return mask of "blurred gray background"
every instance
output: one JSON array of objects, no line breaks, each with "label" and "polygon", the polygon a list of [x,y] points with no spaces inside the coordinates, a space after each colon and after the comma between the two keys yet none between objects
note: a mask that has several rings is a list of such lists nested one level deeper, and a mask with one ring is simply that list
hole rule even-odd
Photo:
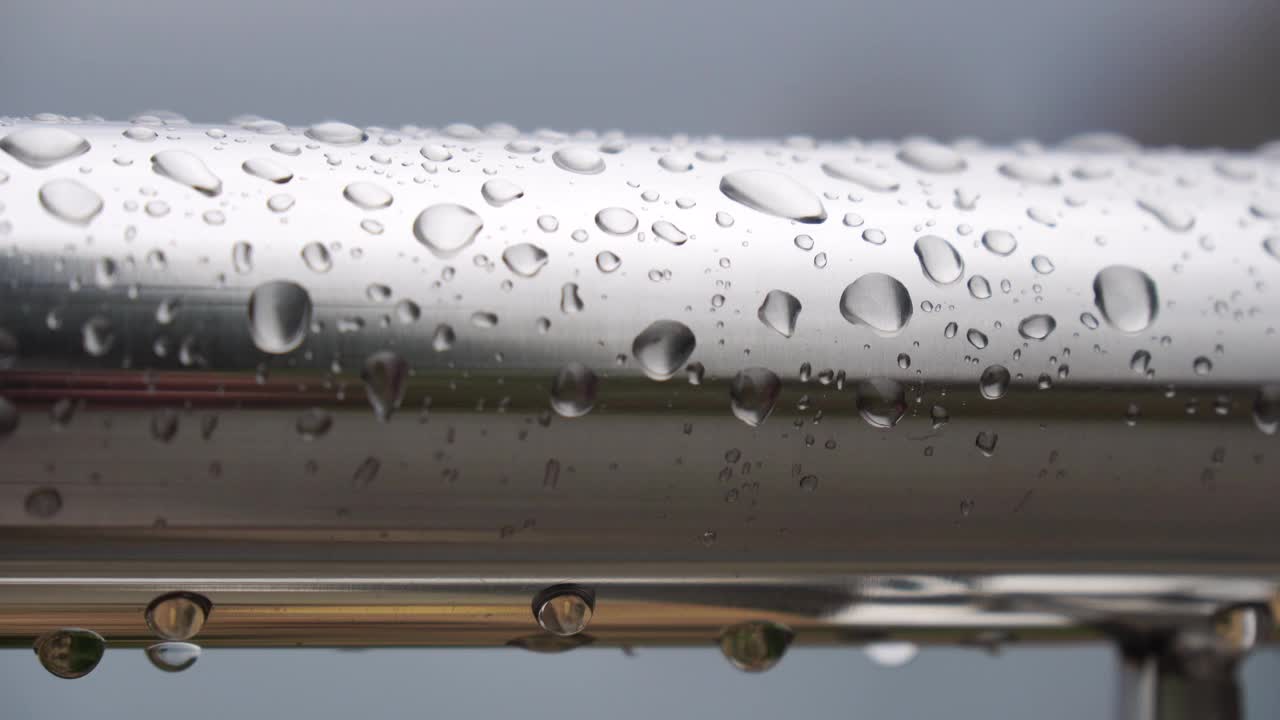
[{"label": "blurred gray background", "polygon": [[[1052,142],[1081,131],[1115,130],[1147,143],[1247,148],[1280,136],[1280,3],[1273,0],[1083,0],[1059,2],[908,0],[879,4],[821,0],[648,0],[624,3],[583,0],[362,0],[358,3],[152,0],[10,0],[0,19],[0,114],[98,114],[118,120],[145,109],[171,109],[199,121],[220,121],[248,112],[295,124],[328,118],[380,125],[510,122],[517,126],[750,136],[807,134],[819,137],[972,136],[999,143],[1031,137]],[[552,658],[514,651],[211,651],[187,674],[162,675],[136,650],[111,652],[92,676],[70,684],[45,674],[27,650],[0,651],[0,694],[4,717],[260,717],[557,717],[598,712],[613,718],[691,717],[1022,718],[1074,720],[1106,717],[1112,703],[1114,659],[1108,648],[1064,650],[1013,649],[995,658],[972,650],[930,649],[905,669],[880,669],[856,651],[800,648],[769,674],[751,677],[734,671],[712,650],[641,650],[635,658],[597,648]],[[1245,665],[1250,718],[1276,717],[1280,705],[1280,656],[1264,651]]]}]

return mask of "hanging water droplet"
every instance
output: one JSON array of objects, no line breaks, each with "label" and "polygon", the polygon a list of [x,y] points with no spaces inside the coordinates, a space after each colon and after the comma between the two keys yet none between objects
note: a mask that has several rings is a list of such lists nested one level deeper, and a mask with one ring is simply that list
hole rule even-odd
[{"label": "hanging water droplet", "polygon": [[1013,234],[1003,230],[993,229],[984,233],[982,237],[982,244],[991,252],[1001,256],[1007,256],[1013,253],[1017,247],[1017,241]]},{"label": "hanging water droplet", "polygon": [[692,331],[684,324],[674,320],[660,320],[652,323],[636,336],[632,345],[632,354],[646,375],[653,380],[665,381],[670,378],[682,368],[692,354],[696,346],[696,339]]},{"label": "hanging water droplet", "polygon": [[413,232],[418,241],[427,247],[436,257],[447,258],[453,256],[463,248],[472,243],[484,225],[480,216],[465,206],[449,203],[444,203],[431,206],[423,210],[414,221]]},{"label": "hanging water droplet", "polygon": [[306,338],[312,313],[312,301],[306,289],[296,283],[288,281],[272,281],[260,285],[251,292],[247,308],[247,314],[251,339],[260,351],[271,354],[285,354],[299,347]]},{"label": "hanging water droplet", "polygon": [[368,138],[367,134],[359,128],[349,124],[335,121],[330,121],[313,124],[305,131],[305,135],[310,138],[328,144],[342,146],[360,144]]},{"label": "hanging water droplet", "polygon": [[533,277],[548,263],[548,254],[540,247],[531,243],[521,243],[505,249],[502,256],[503,261],[512,272],[523,277]]},{"label": "hanging water droplet", "polygon": [[785,337],[789,338],[793,335],[802,305],[796,297],[787,292],[775,289],[768,292],[757,313],[758,319],[768,327]]},{"label": "hanging water droplet", "polygon": [[964,266],[962,258],[953,246],[943,238],[932,235],[927,235],[918,239],[914,247],[915,251],[925,275],[934,282],[942,285],[954,283],[963,276]]},{"label": "hanging water droplet", "polygon": [[571,361],[563,366],[553,380],[550,401],[552,409],[561,416],[568,418],[575,418],[587,414],[594,406],[598,384],[597,377],[591,369],[579,362]]},{"label": "hanging water droplet", "polygon": [[781,659],[794,638],[794,633],[784,625],[768,621],[751,621],[737,624],[726,628],[722,631],[719,642],[722,653],[737,669],[749,672],[763,672],[775,666]]},{"label": "hanging water droplet", "polygon": [[1155,283],[1144,272],[1129,266],[1113,265],[1105,268],[1096,275],[1093,286],[1096,305],[1108,323],[1122,332],[1135,333],[1145,329],[1155,320],[1158,310],[1158,298]]},{"label": "hanging water droplet", "polygon": [[901,420],[907,409],[907,404],[904,387],[896,381],[886,378],[870,378],[859,383],[856,390],[856,408],[863,419],[873,427],[885,429],[892,428]]},{"label": "hanging water droplet", "polygon": [[891,335],[903,330],[913,314],[912,300],[905,286],[894,277],[881,273],[868,273],[860,277],[845,288],[840,299],[840,311],[847,321],[856,325],[865,325],[882,335]]},{"label": "hanging water droplet", "polygon": [[864,652],[870,660],[880,666],[895,668],[907,665],[918,655],[919,649],[915,643],[900,641],[882,641],[868,644],[864,646]]},{"label": "hanging water droplet", "polygon": [[885,172],[865,164],[841,160],[822,163],[821,169],[829,176],[835,178],[852,182],[875,192],[892,192],[898,190],[900,185],[897,180]]},{"label": "hanging water droplet", "polygon": [[0,140],[0,149],[6,152],[29,167],[43,169],[88,152],[91,146],[86,139],[65,129],[53,127],[32,127],[12,132]]},{"label": "hanging water droplet", "polygon": [[481,193],[484,200],[493,207],[501,207],[524,196],[524,190],[518,185],[508,180],[500,178],[495,178],[487,181],[481,186]]},{"label": "hanging water droplet", "polygon": [[921,171],[933,173],[957,173],[967,168],[967,161],[956,151],[932,141],[924,139],[913,139],[904,142],[896,155],[897,159],[909,166]]},{"label": "hanging water droplet", "polygon": [[664,220],[660,220],[652,224],[651,229],[654,235],[677,246],[682,245],[688,240],[688,236],[676,226],[672,223]]},{"label": "hanging water droplet", "polygon": [[815,224],[825,221],[827,215],[821,201],[811,190],[789,177],[777,172],[765,170],[741,170],[724,175],[719,185],[721,192],[731,199],[760,212],[805,223]]},{"label": "hanging water droplet", "polygon": [[1003,365],[992,365],[985,368],[980,377],[980,391],[984,398],[993,400],[1002,398],[1008,390],[1011,380],[1011,373]]},{"label": "hanging water droplet", "polygon": [[379,185],[371,182],[361,181],[351,183],[345,186],[343,193],[344,198],[361,209],[368,210],[375,210],[385,208],[391,205],[394,199],[391,193]]},{"label": "hanging water droplet", "polygon": [[42,666],[53,675],[65,679],[75,679],[87,675],[97,667],[105,651],[105,640],[98,634],[90,630],[78,628],[64,628],[43,634],[35,640],[33,648]]},{"label": "hanging water droplet", "polygon": [[1018,329],[1019,334],[1026,339],[1039,340],[1045,340],[1056,328],[1056,320],[1049,314],[1036,314],[1024,318],[1020,323]]},{"label": "hanging water droplet", "polygon": [[553,162],[557,167],[574,173],[591,175],[600,173],[605,170],[605,160],[598,152],[589,148],[578,146],[572,146],[556,150],[552,155]]},{"label": "hanging water droplet", "polygon": [[394,412],[400,405],[407,388],[408,368],[407,362],[394,352],[387,350],[371,353],[366,359],[360,376],[365,386],[367,396],[376,418],[381,422],[388,422]]},{"label": "hanging water droplet", "polygon": [[638,218],[629,210],[619,207],[609,207],[599,211],[595,217],[596,225],[605,232],[614,235],[626,235],[635,231],[638,226]]},{"label": "hanging water droplet", "polygon": [[42,206],[52,215],[65,222],[82,225],[88,224],[103,208],[103,202],[100,196],[90,188],[77,180],[64,178],[51,180],[42,185],[38,192],[38,198]]},{"label": "hanging water droplet", "polygon": [[1142,198],[1137,201],[1138,207],[1155,217],[1164,227],[1174,232],[1186,232],[1194,226],[1195,218],[1190,212],[1153,198]]},{"label": "hanging water droplet", "polygon": [[544,631],[560,637],[568,637],[576,635],[584,631],[592,618],[594,602],[593,594],[586,590],[571,586],[556,586],[543,591],[535,598],[533,607],[535,619]]},{"label": "hanging water droplet", "polygon": [[730,387],[731,408],[735,416],[751,427],[758,427],[765,421],[774,408],[781,390],[781,382],[777,375],[770,370],[758,367],[745,369],[737,373]]},{"label": "hanging water droplet", "polygon": [[163,671],[172,673],[181,672],[193,666],[200,657],[201,649],[198,645],[184,642],[166,641],[146,647],[145,654],[154,667]]},{"label": "hanging water droplet", "polygon": [[173,641],[185,641],[199,634],[212,610],[212,604],[207,597],[193,592],[179,591],[165,594],[154,599],[147,607],[144,615],[147,626],[161,639]]},{"label": "hanging water droplet", "polygon": [[256,157],[245,161],[242,165],[242,169],[248,174],[266,181],[278,184],[288,183],[293,177],[293,173],[283,165],[270,158]]},{"label": "hanging water droplet", "polygon": [[205,164],[198,156],[183,150],[164,150],[153,155],[151,159],[152,167],[156,173],[211,197],[220,194],[222,187],[222,182]]}]

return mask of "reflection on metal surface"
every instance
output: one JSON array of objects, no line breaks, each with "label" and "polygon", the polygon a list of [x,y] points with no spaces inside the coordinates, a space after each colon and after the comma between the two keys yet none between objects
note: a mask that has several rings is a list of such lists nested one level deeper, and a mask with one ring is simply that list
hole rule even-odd
[{"label": "reflection on metal surface", "polygon": [[1223,610],[1272,603],[1280,576],[1276,453],[1280,165],[1273,154],[1142,150],[1127,142],[993,148],[970,142],[749,142],[512,132],[509,127],[383,130],[326,122],[304,129],[253,120],[209,127],[164,114],[123,124],[53,117],[0,123],[0,642],[24,644],[56,627],[91,626],[115,643],[150,644],[144,609],[162,593],[195,592],[219,606],[201,633],[201,644],[552,644],[528,610],[541,589],[568,582],[596,592],[590,641],[621,644],[710,642],[741,622],[784,623],[800,642],[982,642],[996,632],[1052,640],[1105,636],[1191,638]]}]

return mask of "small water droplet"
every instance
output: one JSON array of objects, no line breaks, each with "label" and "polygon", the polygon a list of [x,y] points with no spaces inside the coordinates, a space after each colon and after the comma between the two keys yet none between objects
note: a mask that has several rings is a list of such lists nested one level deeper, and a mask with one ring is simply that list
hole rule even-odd
[{"label": "small water droplet", "polygon": [[895,668],[907,665],[918,655],[919,649],[914,643],[901,641],[882,641],[867,644],[864,648],[864,652],[870,660],[880,666]]},{"label": "small water droplet", "polygon": [[996,433],[987,431],[980,431],[975,438],[975,445],[984,456],[990,457],[994,455],[998,441],[998,436]]},{"label": "small water droplet", "polygon": [[735,416],[749,426],[758,427],[765,421],[774,408],[781,390],[781,382],[777,375],[769,370],[757,367],[745,369],[737,373],[730,387],[731,408]]},{"label": "small water droplet", "polygon": [[1280,385],[1267,385],[1260,388],[1254,400],[1252,411],[1252,415],[1256,425],[1261,432],[1268,435],[1275,435],[1280,428]]},{"label": "small water droplet", "polygon": [[984,300],[992,297],[992,292],[990,284],[984,276],[980,275],[973,275],[968,282],[968,288],[971,295],[974,299]]},{"label": "small water droplet", "polygon": [[293,178],[293,174],[288,168],[272,159],[263,157],[256,157],[245,161],[242,165],[243,171],[250,175],[275,184],[283,184],[288,182]]},{"label": "small water droplet", "polygon": [[775,666],[781,659],[794,638],[794,633],[784,625],[768,621],[750,621],[727,627],[722,631],[719,642],[722,653],[737,669],[749,672],[763,672]]},{"label": "small water droplet", "polygon": [[899,189],[900,183],[894,178],[885,172],[868,165],[842,160],[837,160],[821,164],[821,168],[828,176],[854,183],[872,191],[884,193],[893,192]]},{"label": "small water droplet", "polygon": [[1002,398],[1008,390],[1011,380],[1011,375],[1007,368],[1001,365],[992,365],[985,368],[980,377],[980,391],[984,398],[993,400]]},{"label": "small water droplet", "polygon": [[116,337],[113,324],[107,317],[100,315],[94,315],[85,321],[82,327],[82,343],[86,353],[93,357],[101,357],[107,354],[114,345]]},{"label": "small water droplet", "polygon": [[311,125],[305,132],[306,136],[317,141],[333,145],[343,146],[360,144],[368,138],[367,134],[359,128],[349,124],[335,121],[327,121]]},{"label": "small water droplet", "polygon": [[534,615],[539,625],[544,631],[560,637],[574,636],[585,630],[593,615],[594,597],[589,591],[571,586],[556,586],[540,592],[534,601]]},{"label": "small water droplet", "polygon": [[1003,230],[993,229],[984,233],[982,237],[982,245],[991,252],[1001,256],[1007,256],[1013,253],[1017,247],[1017,241],[1013,234]]},{"label": "small water droplet", "polygon": [[924,274],[933,282],[944,285],[954,283],[963,276],[964,262],[954,247],[942,237],[927,235],[918,239],[914,247]]},{"label": "small water droplet", "polygon": [[571,361],[563,366],[553,380],[550,400],[552,409],[561,416],[568,418],[580,417],[586,414],[594,407],[598,384],[597,377],[591,369],[579,362]]},{"label": "small water droplet", "polygon": [[895,157],[905,164],[918,170],[931,173],[956,173],[966,169],[967,163],[963,156],[951,148],[939,144],[930,140],[922,139],[913,139],[904,142]]},{"label": "small water droplet", "polygon": [[1158,298],[1155,283],[1144,272],[1129,266],[1113,265],[1105,268],[1096,275],[1093,286],[1096,305],[1108,323],[1122,332],[1135,333],[1146,329],[1154,320],[1158,311]]},{"label": "small water droplet", "polygon": [[663,220],[659,220],[652,225],[651,229],[654,235],[662,239],[675,245],[683,245],[688,239],[687,235],[671,222]]},{"label": "small water droplet", "polygon": [[1213,367],[1212,361],[1208,358],[1203,356],[1199,356],[1193,360],[1193,370],[1196,375],[1203,376],[1209,375],[1212,371]]},{"label": "small water droplet", "polygon": [[172,673],[181,672],[193,666],[200,657],[201,649],[198,645],[184,642],[168,641],[151,645],[145,649],[145,654],[154,667],[163,671]]},{"label": "small water droplet", "polygon": [[220,194],[222,187],[222,182],[205,164],[198,156],[183,150],[164,150],[152,156],[151,161],[153,170],[158,174],[195,190],[200,193],[211,197]]},{"label": "small water droplet", "polygon": [[332,267],[331,256],[327,248],[320,242],[313,241],[305,245],[300,252],[305,264],[311,270],[318,273],[327,273]]},{"label": "small water droplet", "polygon": [[372,353],[366,358],[361,375],[368,399],[376,417],[381,422],[388,422],[396,409],[400,406],[407,388],[408,363],[393,351],[383,350]]},{"label": "small water droplet", "polygon": [[77,180],[65,178],[51,180],[42,185],[38,192],[38,197],[41,204],[50,214],[65,222],[81,225],[88,224],[103,208],[102,198],[93,190]]},{"label": "small water droplet", "polygon": [[863,419],[873,427],[884,429],[892,428],[900,421],[907,409],[904,387],[896,381],[886,378],[870,378],[859,383],[856,390],[856,408]]},{"label": "small water droplet", "polygon": [[552,155],[553,162],[557,167],[574,173],[591,175],[603,172],[606,168],[604,158],[597,152],[589,148],[578,146],[572,146],[556,150]]},{"label": "small water droplet", "polygon": [[299,436],[304,440],[311,441],[323,436],[328,433],[333,424],[332,415],[324,409],[316,407],[303,411],[298,417],[295,424],[295,428]]},{"label": "small water droplet", "polygon": [[495,178],[487,181],[482,185],[481,192],[483,199],[490,205],[494,207],[501,207],[524,196],[524,190],[518,185],[508,180],[500,178]]},{"label": "small water droplet", "polygon": [[531,243],[521,243],[507,247],[502,256],[503,261],[512,272],[523,277],[533,277],[548,263],[548,254],[540,247]]},{"label": "small water droplet", "polygon": [[882,335],[891,335],[903,330],[913,314],[912,300],[905,286],[894,277],[881,273],[868,273],[860,277],[845,288],[840,299],[840,311],[847,321],[856,325],[865,325]]},{"label": "small water droplet", "polygon": [[796,297],[787,292],[775,289],[768,292],[757,313],[758,319],[768,327],[785,337],[789,338],[793,335],[802,305]]},{"label": "small water droplet", "polygon": [[610,251],[603,251],[596,255],[596,265],[601,272],[607,273],[611,273],[617,270],[621,264],[621,260],[618,255]]},{"label": "small water droplet", "polygon": [[154,599],[148,606],[144,615],[147,626],[161,639],[173,641],[185,641],[197,635],[204,626],[213,607],[211,602],[204,596],[193,592],[180,591],[165,594]]},{"label": "small water droplet", "polygon": [[312,301],[306,289],[296,283],[288,281],[272,281],[260,285],[252,291],[248,303],[247,314],[251,338],[258,349],[268,354],[285,354],[299,347],[306,338],[312,312]]},{"label": "small water droplet", "polygon": [[664,381],[675,375],[686,363],[696,347],[696,339],[689,327],[677,321],[669,320],[660,320],[652,323],[636,336],[632,345],[632,354],[645,374],[651,379]]},{"label": "small water droplet", "polygon": [[1155,218],[1165,227],[1171,231],[1180,233],[1188,231],[1194,226],[1195,218],[1190,212],[1153,198],[1142,198],[1137,201],[1138,207],[1150,214]]},{"label": "small water droplet", "polygon": [[29,516],[41,519],[47,519],[56,516],[63,507],[63,500],[59,490],[52,488],[37,488],[27,495],[24,504],[24,510]]},{"label": "small water droplet", "polygon": [[563,313],[570,314],[581,312],[584,308],[584,303],[579,294],[579,286],[575,283],[565,283],[562,287],[560,308]]},{"label": "small water droplet", "polygon": [[719,188],[730,199],[760,212],[805,223],[820,223],[825,221],[827,214],[819,198],[808,188],[791,178],[778,172],[763,170],[740,170],[723,175]]},{"label": "small water droplet", "polygon": [[1056,320],[1049,314],[1036,314],[1024,318],[1020,323],[1018,329],[1019,334],[1026,339],[1039,340],[1045,340],[1056,328]]},{"label": "small water droplet", "polygon": [[638,218],[629,210],[619,207],[609,207],[601,210],[595,215],[595,222],[601,230],[612,235],[626,235],[635,231],[638,226]]},{"label": "small water droplet", "polygon": [[415,237],[435,255],[442,258],[451,257],[463,248],[472,243],[484,225],[480,216],[465,206],[449,203],[442,203],[425,208],[417,217],[414,223],[413,230]]},{"label": "small water droplet", "polygon": [[391,205],[394,199],[391,193],[379,185],[371,182],[361,181],[347,184],[343,191],[344,198],[361,209],[368,210],[375,210],[385,208]]}]

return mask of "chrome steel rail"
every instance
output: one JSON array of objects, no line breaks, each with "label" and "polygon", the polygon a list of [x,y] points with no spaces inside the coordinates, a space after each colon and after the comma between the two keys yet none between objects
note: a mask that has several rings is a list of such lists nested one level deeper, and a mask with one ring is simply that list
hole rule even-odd
[{"label": "chrome steel rail", "polygon": [[767,669],[790,643],[1117,641],[1127,657],[1123,717],[1238,717],[1233,665],[1267,630],[1280,581],[1277,425],[1280,421],[1280,159],[1274,154],[1145,150],[1114,136],[1083,136],[1056,148],[865,142],[728,142],[713,138],[633,138],[472,127],[361,129],[333,122],[297,129],[251,117],[214,127],[163,116],[123,124],[52,117],[6,121],[0,139],[0,644],[37,646],[48,668],[69,676],[91,669],[102,647],[156,644],[152,657],[179,670],[199,645],[503,645],[562,651],[580,644],[719,643],[738,666]]}]

